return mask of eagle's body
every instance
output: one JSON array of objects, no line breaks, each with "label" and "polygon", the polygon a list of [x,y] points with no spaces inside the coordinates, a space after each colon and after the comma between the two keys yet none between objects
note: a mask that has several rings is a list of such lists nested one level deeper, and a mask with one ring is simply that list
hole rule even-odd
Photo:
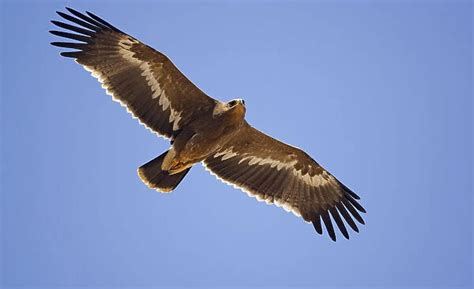
[{"label": "eagle's body", "polygon": [[235,100],[235,105],[216,103],[212,116],[206,116],[192,122],[177,135],[173,142],[173,146],[166,156],[161,167],[163,169],[173,174],[181,172],[196,163],[203,161],[212,154],[214,154],[234,136],[245,123],[245,107],[243,102]]},{"label": "eagle's body", "polygon": [[140,123],[153,132],[171,140],[171,149],[138,168],[138,173],[143,182],[152,188],[162,192],[169,192],[174,190],[194,164],[201,162],[209,171],[220,179],[241,189],[261,201],[279,206],[312,223],[317,232],[322,234],[321,219],[331,238],[336,239],[335,230],[331,222],[335,222],[341,233],[348,239],[348,233],[343,220],[354,230],[359,232],[354,219],[363,224],[363,220],[359,212],[366,212],[358,202],[359,197],[334,177],[303,151],[272,138],[249,125],[245,119],[246,108],[244,100],[233,100],[225,103],[208,96],[185,77],[165,55],[144,44],[91,13],[83,14],[67,7],[72,16],[58,11],[59,16],[79,26],[56,21],[51,22],[67,31],[51,31],[52,34],[79,42],[52,42],[56,46],[76,49],[76,51],[62,52],[63,56],[73,58],[101,82],[102,86],[113,99],[121,103]]}]

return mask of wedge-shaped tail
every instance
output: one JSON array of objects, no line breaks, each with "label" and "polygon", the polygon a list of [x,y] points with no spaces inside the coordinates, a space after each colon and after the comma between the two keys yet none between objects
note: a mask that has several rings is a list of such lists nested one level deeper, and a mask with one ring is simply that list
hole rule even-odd
[{"label": "wedge-shaped tail", "polygon": [[152,160],[138,168],[138,174],[142,181],[149,187],[158,191],[163,192],[170,192],[174,190],[182,180],[191,168],[189,168],[179,173],[171,175],[166,171],[162,170],[161,167],[163,161],[168,151],[164,152],[164,153]]}]

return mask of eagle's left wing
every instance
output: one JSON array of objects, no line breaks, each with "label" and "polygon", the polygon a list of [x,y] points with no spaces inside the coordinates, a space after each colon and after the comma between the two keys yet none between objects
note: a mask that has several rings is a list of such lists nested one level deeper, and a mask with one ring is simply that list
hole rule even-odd
[{"label": "eagle's left wing", "polygon": [[64,31],[49,31],[53,34],[74,41],[70,42],[53,42],[52,45],[74,49],[75,51],[61,52],[62,56],[73,58],[101,82],[103,87],[114,99],[126,107],[128,111],[144,125],[155,133],[170,138],[178,131],[192,120],[204,114],[210,114],[215,105],[216,101],[204,93],[182,74],[166,56],[118,29],[90,12],[86,15],[70,8],[66,8],[72,15],[59,12],[57,13],[71,24],[57,21],[51,21],[57,26],[66,30]]},{"label": "eagle's left wing", "polygon": [[266,135],[245,123],[242,129],[225,145],[213,155],[207,158],[204,162],[205,167],[222,180],[238,187],[259,200],[270,204],[274,203],[312,223],[318,233],[322,235],[321,219],[322,219],[331,238],[335,242],[336,238],[330,215],[342,233],[347,239],[349,236],[342,219],[354,230],[359,232],[353,218],[364,225],[364,221],[357,211],[365,212],[364,208],[356,201],[360,198],[323,168],[307,154],[301,150],[283,143]]}]

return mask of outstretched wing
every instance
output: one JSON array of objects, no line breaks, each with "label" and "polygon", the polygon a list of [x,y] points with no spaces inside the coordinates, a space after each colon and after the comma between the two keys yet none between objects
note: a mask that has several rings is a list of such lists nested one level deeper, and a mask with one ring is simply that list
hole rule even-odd
[{"label": "outstretched wing", "polygon": [[365,212],[364,208],[356,201],[360,198],[323,168],[307,154],[301,150],[283,143],[266,135],[245,123],[243,128],[222,148],[204,161],[204,166],[220,179],[241,188],[250,195],[269,204],[273,203],[301,217],[307,222],[311,222],[318,233],[322,234],[321,218],[324,223],[328,233],[332,240],[336,240],[335,234],[330,215],[345,238],[349,238],[343,219],[354,231],[358,232],[358,228],[353,218],[363,225],[364,221],[357,211]]},{"label": "outstretched wing", "polygon": [[126,34],[100,18],[89,12],[85,15],[72,9],[67,8],[71,15],[60,12],[56,12],[63,18],[71,22],[71,24],[55,21],[51,22],[67,31],[50,31],[52,34],[76,41],[72,42],[51,42],[55,46],[76,49],[76,51],[62,52],[62,56],[73,58],[102,83],[102,87],[117,101],[127,108],[127,110],[143,124],[154,132],[166,137],[172,137],[173,133],[201,114],[211,113],[216,101],[209,97],[198,88],[181,73],[165,55],[142,43],[136,39]]}]

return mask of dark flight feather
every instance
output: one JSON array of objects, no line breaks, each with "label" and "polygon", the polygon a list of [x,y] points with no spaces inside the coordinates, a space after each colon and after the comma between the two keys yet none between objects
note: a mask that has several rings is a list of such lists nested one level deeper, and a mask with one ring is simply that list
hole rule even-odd
[{"label": "dark flight feather", "polygon": [[86,11],[87,15],[88,15],[95,20],[101,23],[111,29],[117,32],[122,33],[123,33],[122,31],[117,28],[101,18],[92,13],[88,11]]},{"label": "dark flight feather", "polygon": [[78,27],[65,23],[58,21],[52,20],[51,22],[57,26],[62,28],[66,29],[79,33],[86,35],[93,36],[95,32]]},{"label": "dark flight feather", "polygon": [[110,29],[110,28],[95,20],[71,8],[67,8],[69,7],[65,8],[71,13],[77,17],[91,24],[100,29]]},{"label": "dark flight feather", "polygon": [[336,237],[334,229],[332,223],[330,219],[330,217],[327,211],[323,211],[321,215],[321,216],[326,227],[326,229],[330,237],[333,241],[336,241]]},{"label": "dark flight feather", "polygon": [[62,37],[74,40],[80,41],[86,43],[91,43],[91,38],[89,37],[77,34],[59,31],[49,31],[51,34]]},{"label": "dark flight feather", "polygon": [[330,213],[333,219],[337,225],[340,231],[346,239],[349,239],[349,235],[347,230],[342,220],[336,207],[331,207],[329,210]]},{"label": "dark flight feather", "polygon": [[78,43],[64,42],[51,42],[51,45],[59,47],[68,48],[79,49],[79,50],[83,49],[87,47],[87,44]]},{"label": "dark flight feather", "polygon": [[316,232],[320,234],[321,236],[323,232],[322,230],[321,221],[320,215],[318,213],[312,222],[314,229],[315,227]]},{"label": "dark flight feather", "polygon": [[67,20],[77,24],[81,26],[90,30],[95,31],[97,32],[101,30],[101,28],[93,25],[91,24],[74,17],[71,16],[62,12],[59,12],[58,10],[57,14],[61,16],[63,18]]}]

